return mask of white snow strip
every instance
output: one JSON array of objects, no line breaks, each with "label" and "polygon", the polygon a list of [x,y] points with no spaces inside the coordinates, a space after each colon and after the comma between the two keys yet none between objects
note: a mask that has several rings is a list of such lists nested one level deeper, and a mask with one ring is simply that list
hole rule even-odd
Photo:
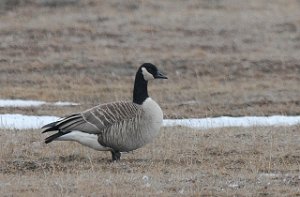
[{"label": "white snow strip", "polygon": [[42,126],[57,120],[59,119],[59,117],[53,116],[35,116],[16,114],[1,114],[0,117],[0,128],[7,129],[37,129],[42,127]]},{"label": "white snow strip", "polygon": [[0,99],[0,107],[37,107],[43,105],[51,105],[62,106],[66,106],[79,105],[78,103],[68,102],[64,102],[60,101],[52,103],[47,102],[43,101],[34,100],[30,100],[12,99]]},{"label": "white snow strip", "polygon": [[227,116],[210,118],[194,119],[165,119],[163,123],[165,127],[166,126],[184,126],[194,128],[199,128],[206,129],[210,128],[231,127],[241,127],[264,126],[288,126],[300,124],[300,116],[281,116],[277,115],[279,116],[274,116],[262,117],[256,116],[234,117],[225,117]]},{"label": "white snow strip", "polygon": [[4,99],[0,99],[0,107],[29,107],[34,106],[32,107],[39,106],[40,106],[46,103],[45,101],[29,100],[22,100],[18,99],[14,100]]},{"label": "white snow strip", "polygon": [[[275,116],[265,117],[248,116],[244,117],[218,117],[212,118],[190,119],[165,119],[163,122],[163,126],[183,126],[200,129],[216,128],[225,127],[242,127],[265,126],[288,126],[300,124],[300,116]],[[59,117],[53,116],[35,116],[16,114],[0,114],[0,128],[9,129],[39,129],[44,125],[59,119]]]},{"label": "white snow strip", "polygon": [[70,106],[75,105],[73,106],[78,105],[80,104],[72,102],[67,102],[60,101],[53,103],[52,104],[52,105],[61,106]]}]

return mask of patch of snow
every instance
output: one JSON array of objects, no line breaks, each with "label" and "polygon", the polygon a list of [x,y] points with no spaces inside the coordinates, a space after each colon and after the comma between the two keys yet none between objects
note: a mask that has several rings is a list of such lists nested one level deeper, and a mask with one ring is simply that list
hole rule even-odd
[{"label": "patch of snow", "polygon": [[29,100],[24,100],[18,99],[14,100],[4,99],[0,99],[0,107],[33,107],[40,106],[44,104],[46,104],[46,102],[45,101]]},{"label": "patch of snow", "polygon": [[56,121],[60,118],[59,117],[53,116],[35,116],[16,114],[0,114],[0,128],[9,129],[36,129],[40,128],[45,125],[51,122]]},{"label": "patch of snow", "polygon": [[199,128],[206,129],[210,128],[231,127],[242,127],[265,126],[288,126],[300,124],[300,116],[274,116],[262,117],[256,116],[234,117],[228,117],[225,116],[221,117],[208,118],[194,119],[165,119],[163,123],[164,126],[184,126],[192,128]]},{"label": "patch of snow", "polygon": [[73,106],[74,105],[75,106],[80,104],[72,102],[67,102],[59,101],[54,103],[51,105],[62,106]]},{"label": "patch of snow", "polygon": [[34,100],[30,100],[12,99],[0,99],[0,107],[37,107],[43,105],[52,105],[61,106],[65,106],[80,105],[77,103],[69,102],[65,102],[61,101],[55,102],[54,103],[42,101]]},{"label": "patch of snow", "polygon": [[[259,117],[253,117],[247,116],[245,117],[220,117],[212,118],[190,119],[167,119],[163,121],[163,126],[167,127],[170,126],[183,126],[200,129],[214,128],[227,127],[242,127],[265,126],[288,126],[300,124],[300,116],[281,116]],[[16,114],[0,114],[0,128],[11,129],[39,129],[44,125],[59,119],[59,117],[53,116],[36,116]]]}]

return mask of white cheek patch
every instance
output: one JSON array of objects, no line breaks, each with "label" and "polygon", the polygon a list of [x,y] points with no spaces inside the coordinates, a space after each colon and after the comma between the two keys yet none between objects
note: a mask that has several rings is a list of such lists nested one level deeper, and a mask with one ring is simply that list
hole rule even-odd
[{"label": "white cheek patch", "polygon": [[151,80],[155,79],[154,78],[154,76],[150,73],[148,72],[146,68],[143,67],[142,69],[142,73],[144,78],[146,81]]}]

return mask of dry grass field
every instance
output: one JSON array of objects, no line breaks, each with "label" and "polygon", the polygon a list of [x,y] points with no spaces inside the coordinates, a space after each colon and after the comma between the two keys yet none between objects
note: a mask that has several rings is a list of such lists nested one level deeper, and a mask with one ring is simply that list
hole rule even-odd
[{"label": "dry grass field", "polygon": [[[159,102],[167,118],[204,117],[226,115],[236,116],[251,115],[300,115],[300,0],[253,0],[249,1],[223,0],[190,0],[140,1],[55,0],[0,0],[0,98],[35,99],[49,101],[77,101],[81,106],[63,107],[48,106],[24,108],[0,108],[0,113],[15,113],[41,115],[63,115],[82,110],[97,104],[118,100],[130,100],[134,73],[142,62],[152,62],[167,74],[169,80],[152,82],[149,87],[150,95]],[[197,130],[180,127],[163,129],[159,139],[134,153],[124,154],[120,163],[109,163],[110,155],[85,148],[73,143],[54,143],[47,146],[43,144],[43,137],[39,130],[19,131],[0,130],[0,196],[208,196],[300,196],[300,142],[299,125],[294,127],[228,128],[205,130]]]},{"label": "dry grass field", "polygon": [[0,146],[1,146],[0,189],[3,196],[181,196],[300,196],[300,175],[299,171],[300,151],[300,141],[299,126],[286,128],[234,128],[203,130],[193,130],[181,127],[173,128],[164,128],[160,137],[153,143],[131,153],[124,154],[120,162],[114,163],[110,162],[111,157],[109,153],[98,152],[73,143],[57,142],[47,145],[41,142],[41,134],[37,131],[11,132],[1,131]]}]

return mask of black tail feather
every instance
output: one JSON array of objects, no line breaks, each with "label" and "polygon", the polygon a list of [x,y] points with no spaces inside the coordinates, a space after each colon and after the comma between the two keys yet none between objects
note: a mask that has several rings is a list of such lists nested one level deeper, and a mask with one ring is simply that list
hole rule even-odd
[{"label": "black tail feather", "polygon": [[46,129],[41,132],[43,133],[51,131],[54,131],[59,129],[57,125],[58,121],[54,122],[53,122],[42,127],[42,129]]},{"label": "black tail feather", "polygon": [[70,132],[62,132],[58,131],[60,132],[54,134],[50,136],[45,139],[45,143],[47,144],[51,142],[57,138],[66,134]]},{"label": "black tail feather", "polygon": [[52,122],[48,124],[43,126],[42,129],[45,128],[56,126],[54,125],[56,124],[60,121],[54,121],[56,122]]},{"label": "black tail feather", "polygon": [[80,117],[80,114],[73,114],[71,115],[66,117],[62,119],[48,124],[43,126],[42,129],[46,129],[42,131],[42,133],[49,132],[49,131],[53,131],[60,130],[60,127],[67,124],[68,123],[77,119]]},{"label": "black tail feather", "polygon": [[78,125],[78,124],[82,123],[81,115],[79,114],[73,114],[57,121],[50,123],[42,127],[42,129],[45,129],[41,132],[43,133],[51,131],[58,131],[58,132],[50,136],[45,139],[45,143],[47,144],[60,137],[70,132],[74,126]]}]

